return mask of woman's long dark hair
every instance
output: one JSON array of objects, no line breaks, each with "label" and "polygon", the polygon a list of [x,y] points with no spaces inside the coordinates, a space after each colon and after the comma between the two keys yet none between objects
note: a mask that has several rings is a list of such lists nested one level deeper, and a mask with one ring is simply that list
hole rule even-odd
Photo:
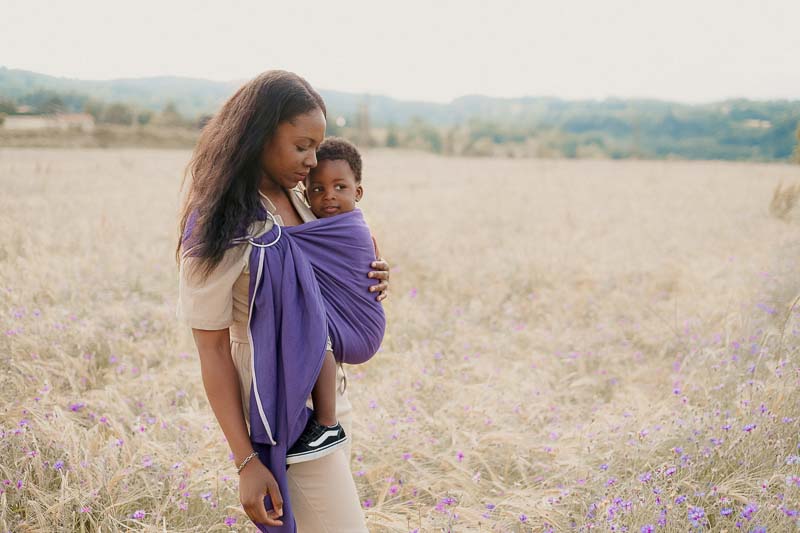
[{"label": "woman's long dark hair", "polygon": [[260,160],[265,145],[273,136],[279,124],[318,108],[326,115],[325,102],[305,79],[291,72],[272,70],[263,73],[245,84],[230,97],[203,129],[184,176],[182,187],[185,183],[187,173],[191,175],[188,191],[180,211],[179,238],[176,250],[176,259],[191,246],[191,255],[200,259],[202,276],[206,276],[220,263],[231,239],[238,236],[257,218],[260,203],[258,189],[263,173]]}]

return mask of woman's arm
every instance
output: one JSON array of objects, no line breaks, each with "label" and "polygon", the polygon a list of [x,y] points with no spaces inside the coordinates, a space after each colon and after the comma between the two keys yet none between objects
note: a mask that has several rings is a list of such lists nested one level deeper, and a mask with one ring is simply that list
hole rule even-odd
[{"label": "woman's arm", "polygon": [[[231,356],[229,330],[208,330],[192,329],[193,334],[200,358],[202,379],[208,400],[233,453],[236,464],[239,465],[253,450],[248,434],[241,403],[239,379]],[[278,485],[273,475],[255,456],[240,472],[240,499],[246,513],[254,522],[274,526],[283,525],[279,518],[282,514],[282,499]],[[263,500],[267,493],[271,496],[274,510],[266,511]]]}]

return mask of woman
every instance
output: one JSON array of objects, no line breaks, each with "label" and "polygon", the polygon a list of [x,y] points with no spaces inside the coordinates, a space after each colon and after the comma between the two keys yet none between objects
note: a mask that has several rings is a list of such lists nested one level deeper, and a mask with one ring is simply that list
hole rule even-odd
[{"label": "woman", "polygon": [[[294,226],[315,218],[295,188],[316,164],[316,148],[324,139],[326,110],[323,100],[302,77],[283,71],[268,71],[245,84],[225,104],[204,129],[189,166],[192,177],[180,218],[181,239],[177,249],[180,260],[178,316],[191,327],[200,358],[203,381],[210,405],[226,437],[240,472],[240,500],[251,521],[281,530],[293,531],[292,516],[283,516],[283,496],[271,471],[255,456],[249,435],[250,363],[251,354],[248,334],[250,269],[248,263],[250,244],[229,244],[244,233],[258,237],[272,229],[273,221],[282,226]],[[299,532],[333,531],[338,532],[367,532],[349,465],[349,445],[319,460],[292,465],[288,472],[288,489]],[[389,275],[387,263],[378,259],[366,275],[378,281],[369,290],[376,293],[378,301],[385,299]],[[336,414],[347,434],[351,434],[350,404],[343,386],[344,376],[340,366]],[[273,215],[263,221],[258,216],[261,206]],[[268,494],[273,508],[267,512],[263,501]]]}]

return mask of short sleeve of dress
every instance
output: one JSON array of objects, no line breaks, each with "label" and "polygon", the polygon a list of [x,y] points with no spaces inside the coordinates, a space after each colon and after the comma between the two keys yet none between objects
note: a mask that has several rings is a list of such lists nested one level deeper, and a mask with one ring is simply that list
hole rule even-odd
[{"label": "short sleeve of dress", "polygon": [[245,252],[248,247],[245,243],[229,248],[225,253],[221,262],[204,279],[198,267],[198,258],[184,255],[181,259],[179,269],[179,284],[177,310],[177,316],[180,321],[194,329],[211,330],[228,329],[233,322],[233,286],[246,267],[247,257]]}]

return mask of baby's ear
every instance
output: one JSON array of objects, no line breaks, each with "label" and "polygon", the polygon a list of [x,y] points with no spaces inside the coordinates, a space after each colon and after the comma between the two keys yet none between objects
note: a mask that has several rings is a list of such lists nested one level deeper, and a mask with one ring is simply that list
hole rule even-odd
[{"label": "baby's ear", "polygon": [[361,185],[359,185],[361,184],[357,185],[355,198],[356,202],[360,201],[362,199],[363,195],[363,189]]}]

